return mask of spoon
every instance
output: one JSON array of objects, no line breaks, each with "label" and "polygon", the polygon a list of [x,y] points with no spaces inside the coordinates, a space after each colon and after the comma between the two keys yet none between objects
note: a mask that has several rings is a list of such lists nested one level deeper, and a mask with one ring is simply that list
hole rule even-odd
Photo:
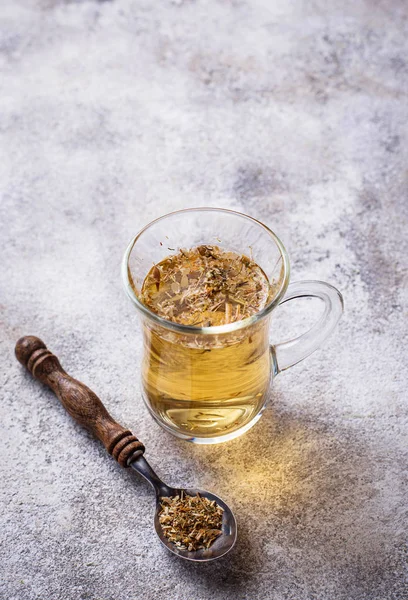
[{"label": "spoon", "polygon": [[[48,350],[43,341],[34,336],[24,336],[16,342],[15,353],[20,363],[27,368],[32,375],[53,390],[69,414],[79,423],[91,431],[104,445],[107,450],[118,462],[123,467],[131,467],[146,479],[154,488],[156,495],[156,508],[154,522],[156,532],[163,545],[174,554],[188,560],[202,562],[221,558],[234,546],[237,534],[237,526],[233,512],[219,497],[209,492],[197,489],[172,488],[160,480],[143,455],[145,450],[144,445],[128,430],[123,427],[112,418],[98,397],[85,385],[69,376],[62,367],[57,357]],[[160,498],[181,495],[181,491],[190,496],[200,495],[216,502],[223,510],[221,533],[209,548],[190,551],[179,548],[165,537],[159,521]]]}]

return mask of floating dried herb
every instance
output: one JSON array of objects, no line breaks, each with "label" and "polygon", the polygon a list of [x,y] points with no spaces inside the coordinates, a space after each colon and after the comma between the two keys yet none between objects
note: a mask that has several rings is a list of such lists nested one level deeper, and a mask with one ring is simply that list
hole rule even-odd
[{"label": "floating dried herb", "polygon": [[180,549],[191,551],[209,548],[221,532],[223,510],[217,503],[199,495],[190,496],[181,492],[181,496],[167,497],[160,497],[160,505],[159,520],[165,536]]},{"label": "floating dried herb", "polygon": [[143,303],[162,317],[178,323],[197,326],[213,326],[226,324],[241,320],[261,310],[268,302],[272,294],[273,287],[260,267],[252,260],[246,256],[222,250],[217,246],[202,245],[189,250],[182,249],[175,255],[167,257],[151,269],[144,280],[140,296]]}]

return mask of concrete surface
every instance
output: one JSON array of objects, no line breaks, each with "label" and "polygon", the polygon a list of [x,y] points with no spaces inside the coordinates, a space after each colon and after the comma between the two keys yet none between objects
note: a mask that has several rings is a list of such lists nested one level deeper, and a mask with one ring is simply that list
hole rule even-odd
[{"label": "concrete surface", "polygon": [[[0,9],[1,255],[1,456],[0,599],[5,600],[399,600],[407,599],[407,324],[408,4],[403,0],[302,0],[135,1],[2,0]],[[241,439],[215,447],[197,447],[172,438],[153,423],[141,401],[139,390],[140,338],[137,315],[122,291],[119,268],[122,253],[130,237],[149,220],[171,210],[198,205],[224,206],[243,211],[263,220],[283,238],[292,259],[292,279],[319,278],[335,284],[344,293],[346,313],[335,335],[310,359],[277,377],[273,400],[258,425]],[[13,356],[14,343],[23,334],[38,334],[55,351],[68,371],[94,388],[117,419],[134,430],[147,445],[147,455],[165,481],[217,490],[236,511],[240,536],[235,550],[218,564],[184,564],[161,548],[152,529],[153,496],[146,484],[117,466],[99,444],[72,422],[52,394],[24,373]],[[276,312],[275,340],[308,327],[319,307],[301,300]]]}]

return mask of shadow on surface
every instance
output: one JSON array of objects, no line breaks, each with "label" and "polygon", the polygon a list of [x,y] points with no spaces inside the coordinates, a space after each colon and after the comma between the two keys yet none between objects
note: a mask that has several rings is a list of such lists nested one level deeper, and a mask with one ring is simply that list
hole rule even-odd
[{"label": "shadow on surface", "polygon": [[378,457],[356,430],[331,426],[289,413],[278,412],[277,404],[268,408],[258,425],[244,436],[224,445],[192,447],[174,440],[174,453],[193,463],[202,480],[202,486],[220,494],[233,508],[238,522],[238,538],[236,547],[219,562],[200,565],[182,562],[177,568],[200,585],[219,593],[224,589],[239,594],[261,589],[264,581],[278,593],[294,589],[299,594],[335,594],[336,599],[375,598],[387,599],[401,584],[395,574],[401,567],[401,546],[395,536],[399,481],[390,479],[385,461]]}]

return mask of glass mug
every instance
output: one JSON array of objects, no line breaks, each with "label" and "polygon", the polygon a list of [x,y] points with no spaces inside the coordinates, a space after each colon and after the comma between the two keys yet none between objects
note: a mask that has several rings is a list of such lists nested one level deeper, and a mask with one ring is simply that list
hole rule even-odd
[{"label": "glass mug", "polygon": [[[289,284],[290,268],[288,256],[282,243],[272,231],[260,222],[246,215],[226,209],[194,208],[174,212],[160,217],[143,228],[133,239],[125,252],[122,268],[125,290],[141,315],[144,341],[144,353],[142,367],[142,394],[149,411],[162,427],[180,438],[203,444],[215,443],[230,440],[242,434],[255,424],[260,417],[269,397],[273,380],[277,374],[304,359],[319,347],[331,333],[342,315],[343,307],[342,296],[332,285],[318,281],[303,281]],[[243,320],[219,326],[202,327],[188,326],[169,321],[154,313],[137,298],[144,280],[151,267],[182,248],[189,249],[201,245],[212,245],[250,257],[261,267],[276,291],[269,303],[257,313]],[[305,296],[320,298],[325,304],[325,312],[310,330],[294,339],[272,346],[269,341],[271,318],[275,307],[289,300]]]}]

